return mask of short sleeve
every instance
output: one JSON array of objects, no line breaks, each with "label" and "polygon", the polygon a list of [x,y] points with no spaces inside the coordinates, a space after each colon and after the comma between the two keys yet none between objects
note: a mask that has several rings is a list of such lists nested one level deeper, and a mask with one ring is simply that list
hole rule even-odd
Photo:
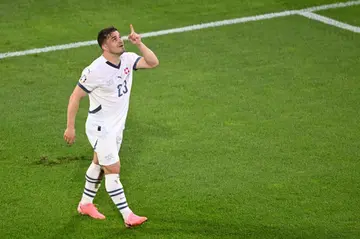
[{"label": "short sleeve", "polygon": [[87,93],[90,93],[99,86],[99,78],[95,73],[95,72],[88,68],[85,68],[82,73],[77,85]]},{"label": "short sleeve", "polygon": [[132,69],[136,71],[137,70],[136,66],[137,68],[137,64],[138,62],[142,57],[135,53],[131,52],[129,53],[127,53],[128,60],[131,64],[132,65]]}]

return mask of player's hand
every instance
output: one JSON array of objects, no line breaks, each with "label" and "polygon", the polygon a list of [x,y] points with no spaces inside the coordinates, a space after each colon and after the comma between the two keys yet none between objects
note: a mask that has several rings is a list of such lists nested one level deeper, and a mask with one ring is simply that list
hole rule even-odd
[{"label": "player's hand", "polygon": [[70,145],[72,145],[75,141],[75,128],[67,128],[64,133],[64,140]]},{"label": "player's hand", "polygon": [[129,41],[133,44],[137,45],[141,43],[141,36],[135,32],[133,27],[131,23],[130,25],[130,29],[131,31],[128,37]]}]

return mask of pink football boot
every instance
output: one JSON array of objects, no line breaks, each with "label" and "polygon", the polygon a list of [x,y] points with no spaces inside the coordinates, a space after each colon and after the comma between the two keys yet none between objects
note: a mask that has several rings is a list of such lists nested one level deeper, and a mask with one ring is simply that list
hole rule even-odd
[{"label": "pink football boot", "polygon": [[95,219],[105,219],[105,216],[99,212],[95,205],[91,203],[83,204],[79,203],[77,210],[80,214],[85,215],[87,215]]}]

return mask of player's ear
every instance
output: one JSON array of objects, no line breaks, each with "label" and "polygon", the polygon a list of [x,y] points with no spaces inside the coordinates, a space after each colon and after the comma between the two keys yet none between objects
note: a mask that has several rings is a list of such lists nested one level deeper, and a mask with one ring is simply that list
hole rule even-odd
[{"label": "player's ear", "polygon": [[103,51],[108,50],[108,47],[106,43],[103,43],[102,45],[102,49]]}]

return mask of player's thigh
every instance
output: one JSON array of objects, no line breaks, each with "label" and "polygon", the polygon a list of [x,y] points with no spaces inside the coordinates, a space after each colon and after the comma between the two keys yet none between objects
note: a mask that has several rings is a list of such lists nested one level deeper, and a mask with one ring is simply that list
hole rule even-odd
[{"label": "player's thigh", "polygon": [[86,133],[88,140],[90,144],[93,149],[95,148],[99,137],[99,135],[97,135],[97,134],[93,132],[89,132],[87,131]]},{"label": "player's thigh", "polygon": [[97,140],[96,145],[94,151],[96,152],[98,160],[100,165],[105,166],[116,164],[119,160],[117,145],[116,139],[116,135],[105,135],[107,136],[99,137]]},{"label": "player's thigh", "polygon": [[123,130],[119,131],[116,135],[116,141],[117,149],[118,153],[119,153],[121,146],[123,138]]}]

